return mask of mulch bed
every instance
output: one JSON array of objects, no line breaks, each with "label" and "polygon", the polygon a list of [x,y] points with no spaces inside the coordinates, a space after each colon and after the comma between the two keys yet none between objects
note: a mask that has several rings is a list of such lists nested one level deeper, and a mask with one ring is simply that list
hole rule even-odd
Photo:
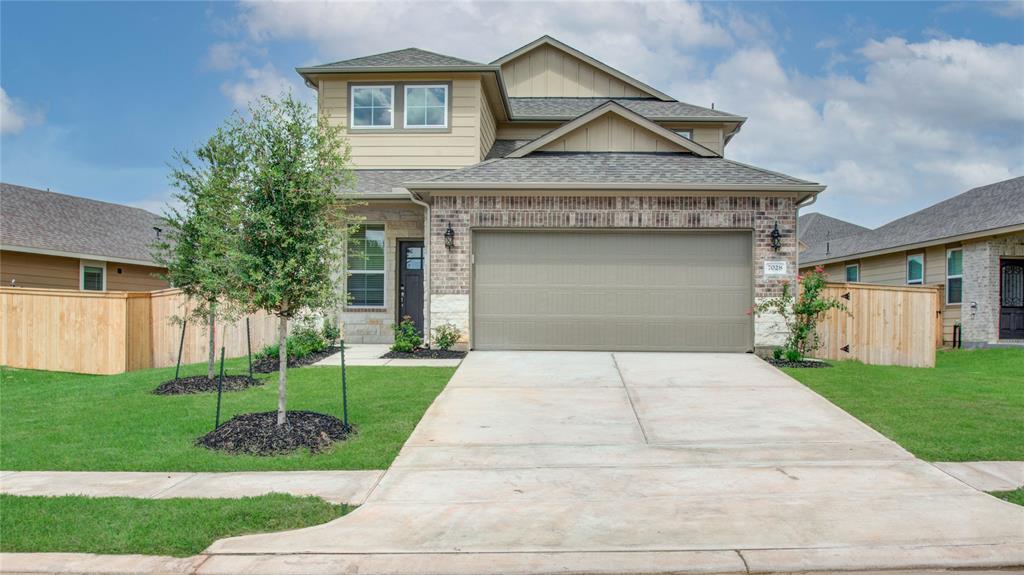
[{"label": "mulch bed", "polygon": [[277,411],[237,415],[220,427],[196,440],[196,445],[233,454],[243,454],[265,456],[283,454],[305,447],[315,454],[330,448],[335,442],[342,441],[355,431],[351,426],[347,426],[338,418],[325,414],[308,411],[287,411],[287,424],[276,426]]},{"label": "mulch bed", "polygon": [[412,352],[403,352],[389,351],[380,357],[387,359],[461,359],[466,356],[466,352],[462,351],[449,350],[429,349],[422,348],[417,349]]},{"label": "mulch bed", "polygon": [[[312,364],[324,359],[338,352],[341,348],[336,346],[332,346],[322,351],[313,353],[307,356],[300,358],[289,358],[287,365],[290,368],[296,368]],[[262,358],[253,360],[253,370],[258,373],[271,373],[279,370],[280,361],[276,356],[271,358]]]},{"label": "mulch bed", "polygon": [[805,360],[795,362],[784,360],[768,359],[767,362],[776,367],[797,368],[823,368],[832,367],[831,365],[823,361]]},{"label": "mulch bed", "polygon": [[[159,395],[174,395],[216,392],[218,377],[211,380],[204,375],[193,376],[169,380],[159,385],[152,393]],[[239,391],[253,387],[263,385],[263,382],[254,378],[250,378],[246,375],[224,375],[222,390],[226,392]]]}]

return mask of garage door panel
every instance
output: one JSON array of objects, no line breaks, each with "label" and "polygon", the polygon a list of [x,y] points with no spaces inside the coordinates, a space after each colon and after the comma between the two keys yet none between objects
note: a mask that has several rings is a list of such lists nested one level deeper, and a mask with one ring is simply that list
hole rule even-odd
[{"label": "garage door panel", "polygon": [[473,344],[478,349],[681,350],[704,351],[748,351],[751,346],[751,318],[745,314],[751,303],[751,238],[749,232],[611,232],[483,231],[474,233]]}]

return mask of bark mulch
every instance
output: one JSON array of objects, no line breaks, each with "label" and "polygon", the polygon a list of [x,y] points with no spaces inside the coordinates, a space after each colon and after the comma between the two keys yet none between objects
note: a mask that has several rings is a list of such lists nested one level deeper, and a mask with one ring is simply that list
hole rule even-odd
[{"label": "bark mulch", "polygon": [[466,356],[466,352],[462,351],[449,350],[429,349],[417,349],[412,352],[403,352],[389,351],[380,357],[387,359],[461,359]]},{"label": "bark mulch", "polygon": [[832,367],[831,365],[823,361],[805,360],[795,362],[784,360],[767,359],[768,363],[776,367],[797,368],[825,368]]},{"label": "bark mulch", "polygon": [[[340,347],[332,346],[322,351],[313,353],[307,356],[299,358],[289,358],[287,365],[290,368],[295,368],[313,364],[334,354],[340,351]],[[278,371],[280,363],[276,356],[271,358],[262,358],[253,360],[253,370],[258,373],[270,373]]]},{"label": "bark mulch", "polygon": [[[193,376],[169,380],[159,385],[152,393],[158,395],[173,395],[207,393],[217,391],[217,378],[210,380],[204,375]],[[263,385],[262,381],[254,378],[250,378],[246,375],[224,375],[222,390],[226,392],[244,390],[249,388]]]},{"label": "bark mulch", "polygon": [[282,454],[305,448],[314,453],[322,452],[335,443],[345,439],[355,431],[351,426],[347,426],[339,419],[329,415],[308,411],[287,411],[287,424],[276,426],[277,411],[237,415],[215,430],[197,439],[196,445],[233,454],[268,456]]}]

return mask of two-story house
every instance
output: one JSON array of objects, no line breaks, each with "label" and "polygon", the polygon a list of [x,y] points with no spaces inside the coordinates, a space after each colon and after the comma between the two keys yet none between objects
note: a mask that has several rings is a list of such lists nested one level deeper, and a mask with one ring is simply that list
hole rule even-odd
[{"label": "two-story house", "polygon": [[726,159],[726,147],[747,119],[727,112],[684,103],[547,35],[486,65],[413,48],[298,69],[308,86],[317,91],[320,112],[346,128],[357,178],[356,195],[365,202],[354,210],[366,220],[350,243],[345,289],[350,299],[340,313],[348,342],[390,342],[392,323],[408,315],[425,331],[449,322],[461,330],[465,344],[474,349],[750,351],[779,343],[782,332],[776,319],[750,316],[753,303],[780,294],[782,284],[795,282],[797,261],[796,217],[799,206],[811,203],[825,186]]}]

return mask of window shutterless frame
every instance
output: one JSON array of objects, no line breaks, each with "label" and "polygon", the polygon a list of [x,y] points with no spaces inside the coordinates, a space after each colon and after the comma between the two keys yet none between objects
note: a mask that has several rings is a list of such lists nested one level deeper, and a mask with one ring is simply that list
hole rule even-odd
[{"label": "window shutterless frame", "polygon": [[[79,281],[79,289],[91,291],[106,291],[107,286],[106,277],[106,263],[101,261],[80,260]],[[97,274],[99,278],[98,286],[95,282]]]},{"label": "window shutterless frame", "polygon": [[[923,284],[925,273],[925,267],[924,254],[917,253],[919,254],[912,254],[907,256],[906,261],[906,283],[909,285],[919,285]],[[914,278],[914,272],[917,271],[919,275]]]},{"label": "window shutterless frame", "polygon": [[[351,296],[352,283],[351,278],[356,275],[362,278],[364,295],[371,293],[369,288],[365,287],[370,277],[380,278],[381,285],[379,298],[380,304],[354,301],[346,302],[346,309],[387,310],[387,272],[388,256],[386,232],[385,224],[362,224],[359,233],[364,237],[358,238],[349,237],[346,249],[347,268],[346,295]],[[367,270],[369,261],[366,252],[366,231],[380,232],[382,253],[381,258],[381,264]],[[351,269],[356,266],[350,265],[354,257],[362,258],[364,262],[362,266],[365,269]],[[354,242],[363,242],[358,247]],[[361,247],[363,253],[358,252]]]},{"label": "window shutterless frame", "polygon": [[[449,92],[449,88],[447,84],[406,84],[403,88],[403,127],[409,129],[443,129],[448,127],[449,119],[448,108]],[[409,124],[410,112],[410,107],[415,108],[423,108],[425,114],[430,109],[439,109],[443,115],[443,122],[439,124],[422,123],[424,124]],[[438,105],[425,102],[421,104],[410,98],[410,91],[421,89],[439,89],[443,90],[444,97],[442,102]]]},{"label": "window shutterless frame", "polygon": [[[953,248],[946,251],[946,283],[945,292],[947,305],[958,305],[962,303],[963,269],[962,248]],[[956,289],[951,289],[953,285],[956,285]],[[953,295],[955,292],[955,300]]]},{"label": "window shutterless frame", "polygon": [[[349,124],[350,128],[365,130],[380,130],[393,129],[395,126],[395,85],[353,85],[350,91],[349,114]],[[385,106],[377,106],[371,102],[370,106],[356,105],[356,92],[360,90],[370,90],[371,94],[374,89],[386,91],[389,95],[389,104],[387,107],[390,111],[390,122],[387,124],[373,124],[374,110],[383,109]],[[356,125],[355,115],[356,108],[363,109],[370,109],[370,114],[371,124],[363,125]]]},{"label": "window shutterless frame", "polygon": [[845,273],[847,282],[859,282],[859,263],[857,264],[850,264],[845,266]]}]

